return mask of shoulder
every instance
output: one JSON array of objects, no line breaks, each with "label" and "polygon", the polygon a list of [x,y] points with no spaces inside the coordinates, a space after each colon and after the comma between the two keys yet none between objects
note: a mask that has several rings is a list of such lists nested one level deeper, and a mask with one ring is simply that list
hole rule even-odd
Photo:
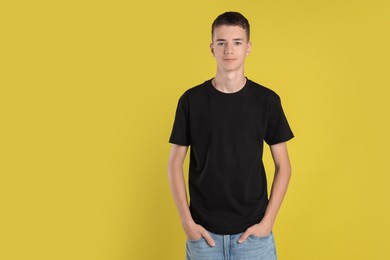
[{"label": "shoulder", "polygon": [[192,87],[188,89],[182,94],[180,99],[189,100],[191,99],[192,100],[204,97],[207,92],[207,85],[208,85],[210,80],[209,80],[204,81],[204,82]]},{"label": "shoulder", "polygon": [[266,100],[272,102],[276,101],[280,99],[279,95],[273,90],[265,86],[255,82],[248,79],[254,95],[261,98]]},{"label": "shoulder", "polygon": [[208,85],[210,80],[207,80],[202,83],[190,88],[186,90],[184,94],[188,95],[189,96],[195,96],[206,92],[207,85],[207,83]]}]

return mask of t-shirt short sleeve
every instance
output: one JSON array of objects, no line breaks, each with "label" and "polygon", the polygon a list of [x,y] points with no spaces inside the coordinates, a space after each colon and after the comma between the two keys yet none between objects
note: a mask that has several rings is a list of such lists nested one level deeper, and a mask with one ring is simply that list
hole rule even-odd
[{"label": "t-shirt short sleeve", "polygon": [[272,103],[269,109],[267,117],[267,126],[264,141],[269,145],[271,145],[287,141],[293,138],[294,135],[289,125],[281,104],[281,98],[276,94]]},{"label": "t-shirt short sleeve", "polygon": [[191,142],[190,143],[189,118],[189,100],[188,96],[185,92],[179,99],[176,111],[175,117],[171,134],[169,140],[170,143],[186,146],[189,146]]}]

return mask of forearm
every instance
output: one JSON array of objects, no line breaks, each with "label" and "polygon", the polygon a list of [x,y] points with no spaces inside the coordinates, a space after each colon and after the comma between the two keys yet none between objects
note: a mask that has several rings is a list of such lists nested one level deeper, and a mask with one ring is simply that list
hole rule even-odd
[{"label": "forearm", "polygon": [[[248,228],[241,236],[238,241],[239,243],[243,243],[249,235],[254,234],[258,236],[268,236],[272,230],[276,217],[285,195],[291,174],[291,168],[289,163],[285,163],[283,167],[281,167],[278,160],[275,165],[276,165],[275,176],[272,186],[269,202],[267,206],[266,211],[264,216],[260,222]],[[288,160],[284,161],[287,162]]]},{"label": "forearm", "polygon": [[168,177],[172,194],[178,211],[179,213],[182,224],[194,221],[193,220],[190,213],[188,205],[187,195],[184,177],[183,170],[182,166],[177,164],[169,167],[168,172]]},{"label": "forearm", "polygon": [[197,240],[203,237],[207,242],[210,246],[215,246],[215,242],[206,229],[199,225],[194,222],[191,215],[188,205],[187,195],[182,165],[181,163],[173,164],[170,163],[168,171],[169,181],[173,197],[181,219],[183,229],[188,239],[193,240]]},{"label": "forearm", "polygon": [[270,222],[273,225],[276,219],[279,210],[286,193],[290,179],[291,175],[291,168],[289,164],[275,168],[275,175],[272,186],[269,201],[264,218],[263,219]]}]

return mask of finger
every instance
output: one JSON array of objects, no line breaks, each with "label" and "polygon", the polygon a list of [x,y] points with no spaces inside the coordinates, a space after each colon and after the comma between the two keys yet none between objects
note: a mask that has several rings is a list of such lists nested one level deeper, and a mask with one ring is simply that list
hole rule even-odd
[{"label": "finger", "polygon": [[213,247],[215,246],[215,242],[208,232],[206,230],[203,234],[202,232],[202,235],[208,244]]},{"label": "finger", "polygon": [[250,234],[249,230],[246,230],[240,237],[238,241],[238,243],[243,243],[247,238]]}]

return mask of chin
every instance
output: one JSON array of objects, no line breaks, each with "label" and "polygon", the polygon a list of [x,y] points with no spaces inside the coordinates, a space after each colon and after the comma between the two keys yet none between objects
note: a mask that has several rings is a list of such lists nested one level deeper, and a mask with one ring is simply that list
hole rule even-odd
[{"label": "chin", "polygon": [[221,66],[221,69],[224,71],[230,72],[231,71],[236,71],[241,69],[241,66]]}]

